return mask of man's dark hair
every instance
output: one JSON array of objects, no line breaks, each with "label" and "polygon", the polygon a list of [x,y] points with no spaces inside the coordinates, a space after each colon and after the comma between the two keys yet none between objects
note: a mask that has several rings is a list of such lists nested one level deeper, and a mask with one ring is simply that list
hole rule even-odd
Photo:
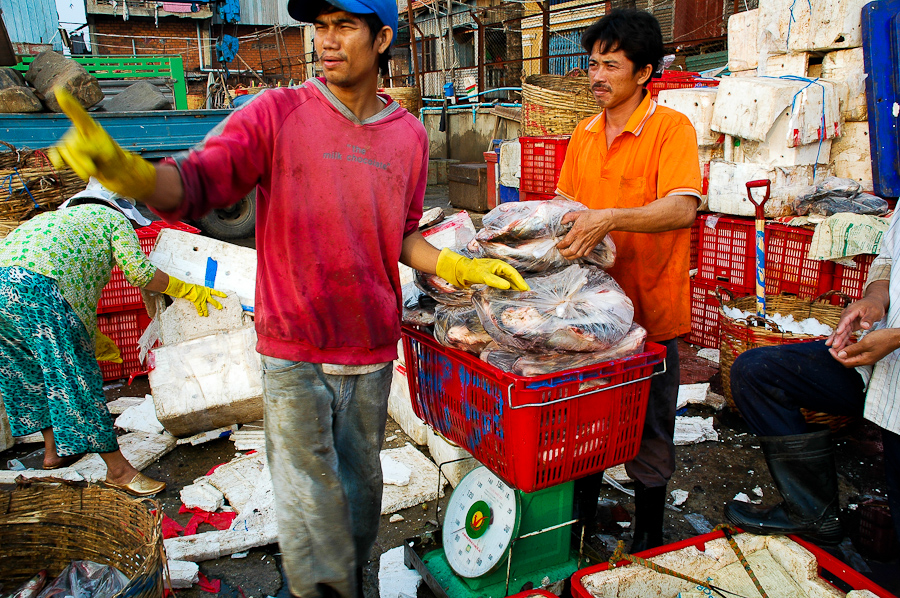
[{"label": "man's dark hair", "polygon": [[646,11],[616,8],[588,28],[581,37],[581,45],[590,54],[598,41],[600,42],[600,53],[606,53],[621,50],[634,65],[633,73],[636,73],[646,65],[651,65],[653,74],[656,74],[664,54],[663,40],[660,25],[656,17]]},{"label": "man's dark hair", "polygon": [[[365,14],[351,13],[363,21],[369,29],[372,43],[374,43],[377,35],[385,25],[375,13]],[[396,41],[392,39],[391,45],[383,53],[379,54],[378,63],[379,71],[382,76],[387,76],[389,72],[388,68],[391,56],[391,49]],[[321,10],[319,12],[320,15],[327,14],[340,11],[342,9],[323,1]]]}]

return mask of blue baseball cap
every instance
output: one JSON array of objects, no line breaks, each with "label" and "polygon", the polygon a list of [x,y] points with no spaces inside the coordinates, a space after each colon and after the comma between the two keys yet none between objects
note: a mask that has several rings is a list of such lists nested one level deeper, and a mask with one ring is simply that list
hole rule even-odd
[{"label": "blue baseball cap", "polygon": [[397,40],[398,20],[398,8],[396,0],[288,0],[288,11],[291,17],[300,22],[312,23],[319,16],[323,4],[330,4],[339,9],[352,14],[376,14],[385,26],[390,27],[393,33],[392,45]]}]

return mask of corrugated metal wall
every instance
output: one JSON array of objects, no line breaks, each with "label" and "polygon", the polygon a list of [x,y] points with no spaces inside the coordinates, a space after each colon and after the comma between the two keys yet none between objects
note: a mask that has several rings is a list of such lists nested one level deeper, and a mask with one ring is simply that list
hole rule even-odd
[{"label": "corrugated metal wall", "polygon": [[241,16],[241,24],[250,25],[272,25],[276,24],[285,25],[296,24],[297,22],[287,13],[287,0],[240,0]]},{"label": "corrugated metal wall", "polygon": [[55,0],[0,0],[0,8],[3,12],[3,19],[12,42],[35,43],[49,43],[52,38],[54,50],[62,51],[62,44],[57,34],[59,26],[58,15]]}]

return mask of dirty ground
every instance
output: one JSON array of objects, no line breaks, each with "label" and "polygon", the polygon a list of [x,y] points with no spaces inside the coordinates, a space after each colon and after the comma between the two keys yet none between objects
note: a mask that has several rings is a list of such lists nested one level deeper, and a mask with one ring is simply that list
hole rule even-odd
[{"label": "dirty ground", "polygon": [[[680,512],[666,510],[665,542],[674,542],[700,533],[686,520],[685,515],[699,514],[711,527],[724,522],[723,506],[740,491],[756,499],[753,489],[760,487],[764,505],[776,502],[778,496],[769,475],[758,444],[738,415],[726,412],[717,413],[708,407],[692,405],[686,408],[686,415],[713,416],[720,441],[677,447],[677,468],[668,489],[688,491],[689,495]],[[841,500],[849,532],[854,532],[853,512],[849,507],[869,498],[885,496],[879,431],[875,426],[858,420],[843,432],[836,441]],[[206,577],[223,581],[219,595],[230,598],[290,597],[281,575],[279,550],[277,544],[250,550],[245,558],[226,557],[201,563],[200,570]],[[191,514],[179,514],[179,490],[220,463],[231,460],[236,452],[231,440],[221,439],[195,446],[182,445],[143,471],[152,478],[167,480],[169,488],[156,497],[165,513],[184,526]],[[404,520],[391,524],[383,515],[380,532],[365,572],[366,598],[378,597],[378,562],[381,554],[400,545],[406,539],[435,529],[438,518],[437,504],[431,503],[399,511]],[[631,531],[617,522],[627,523],[633,511],[633,499],[615,488],[605,485],[601,495],[603,533],[629,542]],[[891,561],[882,562],[834,549],[829,551],[840,559],[851,564],[873,580],[895,594],[900,594],[900,555],[895,555]],[[696,348],[681,343],[682,384],[710,381],[712,392],[721,393],[717,365],[696,356]],[[130,386],[111,383],[106,393],[108,401],[123,396],[142,396],[150,392],[146,377],[141,377]],[[428,187],[426,207],[442,206],[447,213],[455,211],[449,206],[446,186]],[[388,420],[386,437],[396,437],[385,443],[384,448],[397,448],[410,441],[397,424]],[[26,457],[38,445],[18,445],[0,454],[0,468],[6,468],[7,460]],[[185,598],[202,598],[209,595],[196,586],[176,593]],[[601,542],[593,542],[604,559],[611,553]],[[419,590],[419,597],[428,598],[433,594],[423,585]],[[23,462],[27,466],[40,466],[39,456]],[[245,246],[254,246],[253,237],[238,242]],[[212,531],[212,527],[202,523],[198,532]],[[472,214],[476,227],[480,227],[480,215]],[[440,502],[441,506],[446,504],[449,493]],[[426,455],[428,447],[419,447]]]}]

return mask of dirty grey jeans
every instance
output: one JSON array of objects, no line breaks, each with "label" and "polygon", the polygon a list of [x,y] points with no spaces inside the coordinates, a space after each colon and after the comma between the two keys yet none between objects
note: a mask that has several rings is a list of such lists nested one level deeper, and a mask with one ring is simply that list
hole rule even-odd
[{"label": "dirty grey jeans", "polygon": [[324,374],[321,365],[262,356],[267,456],[275,495],[280,547],[285,574],[292,594],[306,598],[319,597],[325,584],[346,598],[356,597],[355,569],[365,565],[379,527],[383,484],[380,455],[385,429],[392,368],[386,367],[370,374],[345,376]]}]

